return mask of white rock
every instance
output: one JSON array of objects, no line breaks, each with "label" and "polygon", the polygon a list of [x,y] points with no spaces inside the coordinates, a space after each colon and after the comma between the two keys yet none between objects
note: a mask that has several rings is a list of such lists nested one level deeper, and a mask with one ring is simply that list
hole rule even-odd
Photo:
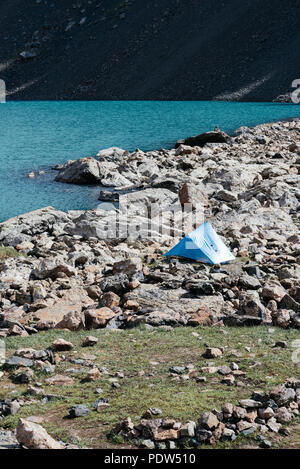
[{"label": "white rock", "polygon": [[29,449],[63,449],[62,445],[51,437],[42,426],[24,419],[20,419],[17,426],[16,432],[16,436],[19,443],[23,446]]}]

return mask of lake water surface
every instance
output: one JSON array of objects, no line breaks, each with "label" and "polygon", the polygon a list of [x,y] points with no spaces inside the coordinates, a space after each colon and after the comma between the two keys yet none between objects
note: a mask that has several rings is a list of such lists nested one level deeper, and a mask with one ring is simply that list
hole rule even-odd
[{"label": "lake water surface", "polygon": [[[99,187],[81,187],[53,182],[56,173],[50,167],[68,160],[96,154],[100,149],[117,146],[130,150],[137,148],[148,150],[172,147],[176,140],[210,130],[217,125],[228,133],[243,125],[252,126],[260,123],[300,116],[300,107],[292,104],[262,103],[194,102],[123,101],[67,102],[10,102],[0,105],[0,161],[1,165],[0,178],[0,221],[44,206],[51,205],[61,210],[94,208],[98,203]],[[45,170],[45,174],[33,179],[27,178],[30,171]]]}]

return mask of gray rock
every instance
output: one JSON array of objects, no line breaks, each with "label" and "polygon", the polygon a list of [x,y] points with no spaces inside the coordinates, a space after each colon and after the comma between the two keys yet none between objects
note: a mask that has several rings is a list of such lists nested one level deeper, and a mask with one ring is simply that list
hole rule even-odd
[{"label": "gray rock", "polygon": [[124,293],[128,288],[129,284],[129,280],[127,275],[123,273],[120,274],[114,275],[112,275],[107,277],[103,279],[100,283],[100,287],[103,292]]},{"label": "gray rock", "polygon": [[76,271],[73,267],[67,264],[61,256],[56,256],[58,257],[43,259],[32,271],[32,276],[37,279],[43,279],[50,278],[54,279],[58,278],[62,275],[65,276],[70,277],[75,275]]},{"label": "gray rock", "polygon": [[16,438],[15,433],[11,431],[1,430],[0,431],[0,449],[19,449],[21,448]]},{"label": "gray rock", "polygon": [[111,161],[122,161],[123,157],[127,152],[127,151],[118,147],[111,147],[100,150],[97,154],[97,156],[101,161],[101,159],[105,159]]},{"label": "gray rock", "polygon": [[241,286],[247,289],[251,289],[255,290],[260,288],[261,286],[261,285],[260,281],[256,278],[245,274],[240,277],[239,282]]},{"label": "gray rock", "polygon": [[24,241],[30,241],[34,235],[44,233],[51,233],[55,226],[63,226],[70,221],[70,217],[64,212],[57,210],[52,207],[45,207],[10,219],[0,224],[0,242],[6,246],[12,246],[14,247]]},{"label": "gray rock", "polygon": [[240,297],[239,307],[238,314],[241,315],[259,317],[263,318],[265,314],[265,308],[262,304],[260,300],[259,295],[256,291],[248,291],[244,292],[241,292]]},{"label": "gray rock", "polygon": [[258,401],[256,401],[252,399],[243,399],[239,401],[240,405],[245,408],[253,409],[258,408],[262,406],[262,403]]},{"label": "gray rock", "polygon": [[78,184],[98,184],[101,178],[100,167],[98,161],[91,157],[87,158],[83,158],[70,162],[61,169],[55,178],[55,181],[67,183]]},{"label": "gray rock", "polygon": [[101,190],[99,196],[98,200],[104,201],[107,202],[119,202],[119,198],[120,194],[118,192],[114,192],[109,190]]},{"label": "gray rock", "polygon": [[174,317],[174,322],[183,323],[195,313],[205,306],[209,308],[211,312],[218,316],[221,316],[224,306],[224,301],[222,295],[208,296],[202,296],[199,298],[194,298],[187,296],[187,290],[181,288],[177,289],[168,290],[156,285],[146,284],[142,284],[141,286],[124,296],[124,301],[132,300],[138,302],[142,309],[143,313],[151,313],[157,311],[170,315]]},{"label": "gray rock", "polygon": [[222,440],[227,440],[234,441],[237,437],[234,430],[228,428],[224,428],[222,436]]},{"label": "gray rock", "polygon": [[168,209],[178,201],[177,196],[172,192],[167,189],[158,189],[153,188],[134,192],[125,195],[121,195],[119,199],[120,206],[121,210],[126,211],[131,214],[134,213],[138,215],[142,215],[147,218],[151,216],[155,216],[160,213]]},{"label": "gray rock", "polygon": [[218,373],[224,376],[229,375],[233,372],[232,371],[230,367],[225,365],[224,365],[220,367],[219,366]]},{"label": "gray rock", "polygon": [[147,450],[153,449],[155,448],[155,444],[152,440],[148,439],[141,439],[139,442],[140,447],[142,448],[149,449]]},{"label": "gray rock", "polygon": [[230,191],[222,189],[223,190],[218,191],[215,197],[218,199],[229,203],[236,202],[238,199],[237,195]]},{"label": "gray rock", "polygon": [[169,371],[172,373],[178,374],[180,375],[185,373],[186,369],[186,367],[184,366],[173,366],[169,368]]},{"label": "gray rock", "polygon": [[74,405],[69,411],[69,418],[73,419],[74,418],[82,417],[87,415],[91,412],[90,411],[85,405],[81,404],[77,405]]},{"label": "gray rock", "polygon": [[289,404],[295,399],[296,393],[294,389],[285,387],[284,385],[275,388],[270,394],[271,398],[274,399],[274,400],[279,407],[288,405]]},{"label": "gray rock", "polygon": [[13,356],[6,360],[5,365],[4,363],[5,368],[26,367],[32,367],[34,364],[33,360],[28,359],[17,356]]},{"label": "gray rock", "polygon": [[277,422],[275,418],[273,417],[269,419],[267,423],[267,428],[268,426],[269,430],[275,433],[278,433],[281,427],[281,424]]}]

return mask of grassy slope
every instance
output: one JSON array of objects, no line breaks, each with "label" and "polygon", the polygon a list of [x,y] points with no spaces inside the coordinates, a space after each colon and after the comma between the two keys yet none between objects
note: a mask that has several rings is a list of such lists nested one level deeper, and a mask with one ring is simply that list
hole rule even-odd
[{"label": "grassy slope", "polygon": [[[66,331],[51,331],[26,338],[10,338],[6,341],[9,356],[16,348],[29,347],[37,349],[48,347],[55,338],[61,337],[71,341],[75,345],[72,352],[64,353],[66,360],[59,363],[56,368],[56,373],[73,374],[65,371],[69,368],[83,368],[69,363],[69,358],[74,357],[78,358],[91,354],[96,356],[94,364],[108,369],[109,373],[93,383],[82,383],[80,378],[85,376],[87,368],[80,374],[74,374],[75,384],[70,387],[46,386],[44,381],[48,376],[36,372],[36,381],[43,383],[43,389],[48,393],[58,395],[64,399],[43,404],[35,398],[25,405],[17,416],[5,418],[0,425],[9,428],[14,428],[19,416],[41,415],[45,418],[43,425],[56,437],[91,447],[116,447],[116,442],[107,442],[106,434],[113,425],[129,414],[136,422],[148,407],[159,407],[163,412],[163,416],[173,417],[181,421],[196,420],[204,410],[218,408],[225,402],[237,403],[239,399],[249,397],[254,389],[270,389],[299,371],[299,365],[293,364],[291,359],[292,341],[299,337],[299,331],[289,330],[258,328],[225,328],[224,332],[217,328],[179,328],[170,332],[158,329],[149,332],[141,329],[137,329],[118,332],[100,330],[91,332],[100,339],[96,347],[90,348],[81,348],[82,338],[88,335],[87,331],[74,333]],[[185,382],[172,380],[168,371],[170,366],[193,364],[197,369],[213,362],[217,365],[228,364],[235,361],[247,376],[240,379],[245,386],[227,386],[221,383],[221,376],[217,374],[207,375],[207,383],[196,383],[193,379]],[[75,404],[84,403],[90,407],[99,397],[109,398],[110,406],[101,413],[92,412],[87,417],[71,420],[65,418],[70,407]],[[22,395],[27,386],[13,385],[7,376],[0,383],[0,398]],[[201,355],[207,345],[225,347],[224,357],[214,361],[202,358]],[[123,370],[125,378],[119,380],[121,388],[113,389],[109,380],[119,370]],[[276,340],[284,340],[288,342],[288,348],[284,349],[271,348]],[[101,396],[94,394],[97,387],[104,389]],[[137,375],[142,369],[146,373],[142,376]],[[244,348],[250,346],[250,352]],[[234,446],[240,445],[239,440]]]}]

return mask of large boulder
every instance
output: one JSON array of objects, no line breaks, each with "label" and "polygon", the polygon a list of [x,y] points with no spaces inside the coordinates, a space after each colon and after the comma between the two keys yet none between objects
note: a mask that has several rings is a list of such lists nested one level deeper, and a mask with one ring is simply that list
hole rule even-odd
[{"label": "large boulder", "polygon": [[58,329],[67,329],[71,331],[75,331],[84,328],[84,319],[82,314],[77,311],[70,311],[70,312],[66,314],[63,318],[55,327]]},{"label": "large boulder", "polygon": [[116,314],[114,311],[107,307],[101,307],[103,308],[86,310],[85,313],[85,318],[86,328],[89,329],[96,329],[105,327],[108,322],[113,318],[114,318]]},{"label": "large boulder", "polygon": [[218,129],[215,130],[210,132],[207,132],[181,140],[178,140],[175,145],[175,148],[177,148],[181,145],[186,145],[192,147],[198,146],[201,147],[208,143],[229,143],[233,140],[227,134],[223,132]]},{"label": "large boulder", "polygon": [[232,210],[226,213],[225,217],[223,213],[218,213],[214,218],[214,227],[217,232],[223,232],[235,230],[240,230],[246,225],[251,226],[253,233],[261,231],[265,233],[271,230],[278,233],[293,234],[297,233],[298,229],[291,216],[282,209],[274,207],[260,207],[258,201],[255,202],[252,201],[242,204],[239,210]]},{"label": "large boulder", "polygon": [[[114,210],[107,211],[99,209],[95,210],[92,210],[82,213],[66,226],[67,233],[71,235],[81,236],[85,239],[96,238],[110,241],[128,238],[129,232],[131,237],[133,237],[141,234],[139,230],[138,234],[134,227],[136,226],[141,227],[146,226],[149,232],[148,221],[149,220],[144,217],[127,212],[121,213]],[[112,261],[112,257],[108,255],[109,251],[106,247],[106,262]],[[103,248],[103,255],[105,250]]]},{"label": "large boulder", "polygon": [[20,419],[17,426],[16,432],[16,436],[19,443],[23,446],[29,449],[63,449],[63,446],[57,441],[52,438],[46,431],[43,427],[37,424],[30,421],[24,419]]},{"label": "large boulder", "polygon": [[101,161],[101,159],[105,159],[111,161],[121,161],[125,153],[127,155],[127,151],[118,147],[110,147],[105,149],[100,150],[97,154],[97,156]]},{"label": "large boulder", "polygon": [[40,309],[24,316],[24,321],[29,324],[34,324],[37,329],[42,330],[53,328],[59,323],[68,319],[69,325],[70,316],[67,316],[70,312],[73,319],[76,312],[80,315],[83,307],[87,307],[93,304],[93,300],[88,295],[85,289],[78,287],[65,292],[62,297]]},{"label": "large boulder", "polygon": [[124,295],[124,301],[132,300],[139,304],[141,310],[139,314],[146,314],[156,312],[164,312],[164,314],[172,315],[176,318],[176,322],[178,322],[177,313],[185,322],[195,317],[194,314],[207,309],[208,308],[211,314],[221,317],[224,305],[224,301],[222,295],[208,296],[203,295],[199,298],[193,298],[188,295],[187,291],[181,288],[168,290],[161,288],[160,286],[148,284],[143,284],[133,291]]},{"label": "large boulder", "polygon": [[81,158],[77,160],[72,161],[67,164],[60,170],[55,178],[55,181],[60,182],[76,184],[98,184],[101,178],[99,164],[97,160],[91,157],[86,158]]},{"label": "large boulder", "polygon": [[174,313],[167,312],[163,311],[154,311],[148,314],[147,314],[143,317],[139,316],[137,322],[141,321],[152,326],[161,326],[165,325],[170,326],[175,326],[184,325],[186,324],[186,320],[181,314],[180,316],[180,312]]}]

